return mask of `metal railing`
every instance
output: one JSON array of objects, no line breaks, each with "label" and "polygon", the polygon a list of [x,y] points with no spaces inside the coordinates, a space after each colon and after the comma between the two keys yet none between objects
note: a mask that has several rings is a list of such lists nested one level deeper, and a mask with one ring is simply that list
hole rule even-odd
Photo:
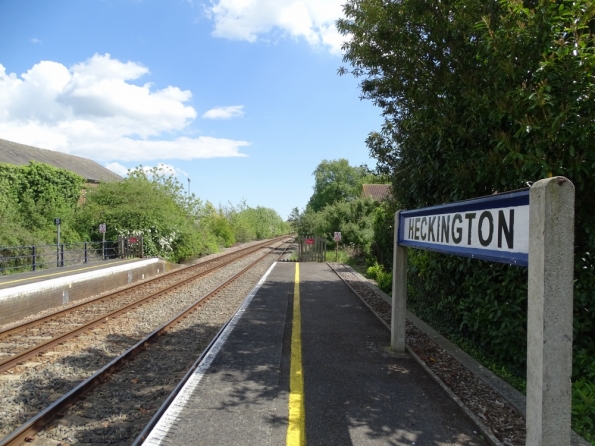
[{"label": "metal railing", "polygon": [[72,244],[0,247],[0,275],[44,269],[58,268],[71,265],[91,263],[109,259],[132,257],[142,257],[142,238],[119,237],[117,241],[72,243]]}]

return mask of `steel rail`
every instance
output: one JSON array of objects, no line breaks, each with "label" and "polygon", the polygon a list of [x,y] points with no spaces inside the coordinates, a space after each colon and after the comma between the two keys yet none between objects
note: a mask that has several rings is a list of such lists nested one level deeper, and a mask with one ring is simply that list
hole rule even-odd
[{"label": "steel rail", "polygon": [[[144,304],[171,291],[194,281],[212,272],[238,260],[238,258],[232,258],[226,262],[218,265],[208,270],[200,272],[196,275],[161,289],[148,295],[125,306],[96,318],[72,330],[57,336],[10,357],[0,361],[0,374],[14,367],[28,359],[37,355],[49,349],[83,333],[100,324],[106,323],[110,319],[118,316]],[[269,240],[267,243],[261,244],[245,254],[247,256],[271,243]]]},{"label": "steel rail", "polygon": [[267,244],[286,237],[282,236],[269,240],[265,242],[238,250],[197,264],[191,265],[162,274],[150,279],[146,280],[141,283],[133,284],[115,292],[111,293],[77,304],[65,309],[57,311],[45,316],[40,317],[0,331],[0,339],[10,336],[27,329],[69,313],[80,307],[89,305],[107,299],[111,299],[135,289],[158,281],[169,276],[188,272],[189,269],[197,269],[226,258],[231,257],[235,259],[256,251]]},{"label": "steel rail", "polygon": [[41,430],[84,395],[98,385],[108,380],[109,376],[115,372],[139,353],[144,350],[161,335],[165,333],[213,296],[221,291],[265,258],[269,252],[260,257],[224,283],[188,307],[169,321],[154,331],[88,378],[11,433],[0,440],[0,446],[12,446],[21,445],[27,437],[34,435]]}]

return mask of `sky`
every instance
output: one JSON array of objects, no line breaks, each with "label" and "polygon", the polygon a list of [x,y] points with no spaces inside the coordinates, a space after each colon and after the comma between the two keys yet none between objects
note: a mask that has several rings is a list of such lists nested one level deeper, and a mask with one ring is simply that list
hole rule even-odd
[{"label": "sky", "polygon": [[138,166],[159,166],[175,175],[193,193],[217,206],[245,202],[250,207],[263,206],[275,209],[285,219],[295,206],[303,210],[313,191],[313,172],[320,161],[345,158],[353,165],[376,166],[365,145],[367,135],[381,127],[380,109],[359,98],[358,80],[349,75],[339,76],[336,71],[344,65],[340,45],[345,38],[336,32],[335,21],[342,16],[341,0],[61,0],[0,0],[0,138],[16,142],[89,158],[121,175]]}]

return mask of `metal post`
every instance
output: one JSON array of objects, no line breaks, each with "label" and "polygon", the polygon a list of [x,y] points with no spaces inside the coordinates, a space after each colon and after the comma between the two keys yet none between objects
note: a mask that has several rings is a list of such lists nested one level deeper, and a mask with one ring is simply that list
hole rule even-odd
[{"label": "metal post", "polygon": [[36,271],[37,264],[36,263],[36,246],[32,246],[32,271]]},{"label": "metal post", "polygon": [[106,232],[102,233],[102,242],[103,256],[103,260],[106,260],[106,246],[105,233]]},{"label": "metal post", "polygon": [[58,266],[63,267],[64,265],[64,244],[61,244],[60,247],[60,265]]},{"label": "metal post", "polygon": [[527,371],[526,445],[554,446],[569,445],[571,440],[571,390],[573,319],[574,237],[574,210],[575,192],[573,184],[564,177],[555,177],[537,181],[530,190],[528,276]]},{"label": "metal post", "polygon": [[56,250],[57,262],[57,267],[60,267],[60,224],[59,222],[57,225],[57,243],[56,247],[57,251]]},{"label": "metal post", "polygon": [[88,263],[88,253],[87,242],[84,242],[84,263]]},{"label": "metal post", "polygon": [[392,297],[391,334],[391,347],[395,352],[405,353],[406,320],[407,281],[407,248],[398,245],[399,221],[400,211],[395,212],[394,227],[393,262]]}]

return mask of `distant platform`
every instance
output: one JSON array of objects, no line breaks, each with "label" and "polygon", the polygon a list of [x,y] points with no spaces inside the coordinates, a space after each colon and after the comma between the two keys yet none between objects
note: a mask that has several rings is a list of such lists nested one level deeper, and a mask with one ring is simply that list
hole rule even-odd
[{"label": "distant platform", "polygon": [[104,293],[109,291],[165,272],[169,266],[163,260],[156,258],[148,259],[121,259],[109,260],[88,264],[82,264],[46,270],[41,270],[9,275],[0,277],[0,325],[8,324],[41,311],[59,307],[72,302]]}]

